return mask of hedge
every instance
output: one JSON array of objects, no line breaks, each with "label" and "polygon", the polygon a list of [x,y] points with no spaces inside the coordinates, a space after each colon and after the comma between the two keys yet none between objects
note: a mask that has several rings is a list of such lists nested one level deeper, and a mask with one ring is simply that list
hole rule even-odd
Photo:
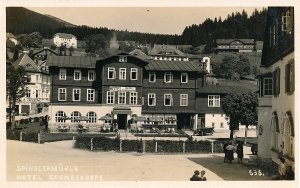
[{"label": "hedge", "polygon": [[183,152],[183,141],[176,141],[164,140],[161,140],[157,141],[157,152],[170,153],[176,152],[175,153],[179,152]]},{"label": "hedge", "polygon": [[139,137],[187,137],[189,136],[188,134],[184,134],[168,133],[135,133],[134,136]]},{"label": "hedge", "polygon": [[[157,153],[183,153],[183,146],[185,142],[185,153],[212,153],[212,143],[209,141],[196,141],[188,140],[184,141],[172,140],[143,140],[145,141],[139,140],[122,140],[122,151],[131,152],[141,152],[143,148],[143,141],[145,144],[144,152],[154,153],[156,144],[157,142]],[[120,151],[120,139],[118,138],[99,137],[97,138],[93,138],[93,150],[110,151]],[[91,137],[80,136],[76,138],[75,148],[91,149]],[[223,142],[214,142],[213,153],[223,153]]]}]

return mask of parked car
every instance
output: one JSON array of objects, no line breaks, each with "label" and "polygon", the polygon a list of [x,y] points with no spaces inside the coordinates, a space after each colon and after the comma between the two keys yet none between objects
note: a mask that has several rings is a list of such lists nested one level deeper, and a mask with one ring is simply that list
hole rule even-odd
[{"label": "parked car", "polygon": [[206,134],[213,135],[214,131],[214,127],[202,127],[200,128],[199,128],[193,132],[193,135],[197,136],[208,135]]},{"label": "parked car", "polygon": [[258,149],[258,145],[256,144],[252,144],[251,147],[251,151],[253,155],[257,155]]}]

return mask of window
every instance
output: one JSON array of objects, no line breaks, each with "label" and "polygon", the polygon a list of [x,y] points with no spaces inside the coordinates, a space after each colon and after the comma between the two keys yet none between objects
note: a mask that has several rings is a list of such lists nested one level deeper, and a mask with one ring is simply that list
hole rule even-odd
[{"label": "window", "polygon": [[127,62],[127,56],[119,56],[119,62]]},{"label": "window", "polygon": [[36,82],[39,82],[39,75],[36,75]]},{"label": "window", "polygon": [[59,76],[59,80],[66,80],[66,69],[60,69]]},{"label": "window", "polygon": [[74,80],[81,80],[81,71],[79,70],[74,70]]},{"label": "window", "polygon": [[149,72],[149,82],[156,82],[156,76],[155,72]]},{"label": "window", "polygon": [[88,119],[89,119],[88,123],[96,123],[97,119],[97,117],[96,113],[91,111],[92,112],[88,112],[87,115]]},{"label": "window", "polygon": [[25,96],[28,98],[32,97],[31,96],[31,90],[27,88],[26,87]]},{"label": "window", "polygon": [[154,93],[148,93],[148,106],[155,106],[156,104],[156,94]]},{"label": "window", "polygon": [[208,98],[208,107],[220,107],[220,96],[218,95],[209,95]]},{"label": "window", "polygon": [[271,25],[270,30],[270,47],[274,47],[277,46],[278,40],[278,24],[277,22],[273,22]]},{"label": "window", "polygon": [[173,103],[172,94],[164,94],[164,106],[172,106]]},{"label": "window", "polygon": [[80,97],[81,91],[80,89],[73,89],[73,101],[80,101]]},{"label": "window", "polygon": [[215,127],[215,123],[213,121],[212,126],[213,127]]},{"label": "window", "polygon": [[130,104],[137,104],[137,92],[130,92]]},{"label": "window", "polygon": [[36,90],[35,94],[37,95],[34,97],[38,98],[39,96],[39,90]]},{"label": "window", "polygon": [[293,26],[291,14],[291,11],[289,10],[285,11],[287,12],[282,13],[282,31],[287,32],[291,31]]},{"label": "window", "polygon": [[173,79],[173,77],[172,73],[168,72],[165,72],[164,78],[164,82],[167,83],[172,83]]},{"label": "window", "polygon": [[115,93],[112,91],[107,91],[107,104],[114,104],[115,97]]},{"label": "window", "polygon": [[181,83],[188,83],[188,74],[186,73],[181,73]]},{"label": "window", "polygon": [[118,104],[126,104],[126,92],[122,91],[118,92]]},{"label": "window", "polygon": [[272,95],[272,78],[264,78],[263,81],[263,93],[264,97],[266,95]]},{"label": "window", "polygon": [[180,106],[188,106],[188,94],[180,94]]},{"label": "window", "polygon": [[287,64],[285,67],[286,74],[285,75],[285,91],[288,92],[293,92],[295,89],[295,78],[294,61],[291,61],[293,62]]},{"label": "window", "polygon": [[62,118],[62,117],[66,117],[66,115],[64,111],[59,111],[55,113],[55,122],[64,122],[67,120]]},{"label": "window", "polygon": [[278,68],[277,67],[273,73],[273,95],[278,96],[276,95],[280,94],[280,69]]},{"label": "window", "polygon": [[130,79],[133,80],[137,80],[137,75],[138,77],[137,73],[138,75],[138,69],[136,68],[131,68],[131,72],[130,76],[131,74]]},{"label": "window", "polygon": [[279,149],[278,144],[279,139],[278,141],[279,132],[280,130],[279,131],[279,126],[277,112],[273,112],[272,114],[271,125],[271,147],[275,149]]},{"label": "window", "polygon": [[108,67],[108,79],[115,79],[116,76],[116,72],[114,67]]},{"label": "window", "polygon": [[58,94],[58,101],[66,101],[66,88],[59,88],[58,91],[59,89]]},{"label": "window", "polygon": [[89,70],[88,73],[88,81],[94,81],[95,79],[95,71],[91,70]]},{"label": "window", "polygon": [[79,118],[81,117],[81,113],[77,111],[75,111],[71,113],[71,122],[79,122]]},{"label": "window", "polygon": [[120,68],[119,71],[119,79],[122,80],[126,80],[126,68]]},{"label": "window", "polygon": [[224,124],[222,123],[220,123],[220,128],[224,128]]},{"label": "window", "polygon": [[87,101],[94,101],[95,97],[95,90],[93,89],[87,89]]}]

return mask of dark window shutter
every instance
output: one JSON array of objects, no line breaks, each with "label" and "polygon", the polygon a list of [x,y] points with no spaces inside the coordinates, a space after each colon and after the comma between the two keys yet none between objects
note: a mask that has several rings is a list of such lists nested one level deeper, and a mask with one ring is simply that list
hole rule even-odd
[{"label": "dark window shutter", "polygon": [[278,86],[277,91],[278,89],[277,95],[280,94],[280,70],[278,67],[278,69],[277,72],[278,70],[277,75],[277,82]]},{"label": "dark window shutter", "polygon": [[290,65],[290,90],[291,92],[295,90],[295,72],[294,63],[293,61]]},{"label": "dark window shutter", "polygon": [[288,65],[285,65],[285,92],[289,92],[290,90],[290,64],[286,64]]}]

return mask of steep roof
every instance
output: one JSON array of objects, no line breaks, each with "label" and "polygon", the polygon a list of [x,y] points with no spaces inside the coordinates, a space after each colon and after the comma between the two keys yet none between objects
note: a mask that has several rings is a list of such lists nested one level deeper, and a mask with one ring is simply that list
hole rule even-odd
[{"label": "steep roof", "polygon": [[76,38],[73,34],[61,33],[57,33],[53,36],[55,37],[57,35],[62,38],[71,39],[74,37]]},{"label": "steep roof", "polygon": [[145,53],[138,49],[136,49],[132,51],[128,54],[141,58],[139,59],[151,59],[151,57],[145,54]]},{"label": "steep roof", "polygon": [[255,40],[256,39],[216,39],[216,43],[219,44],[229,44],[233,42],[234,41],[239,41],[245,44],[254,44]]},{"label": "steep roof", "polygon": [[96,57],[77,56],[55,56],[51,55],[47,57],[47,61],[46,65],[50,67],[51,66],[66,67],[85,68],[95,68],[96,61],[97,61]]},{"label": "steep roof", "polygon": [[149,63],[145,66],[146,71],[147,70],[160,71],[182,71],[199,72],[204,72],[204,71],[199,64],[194,61],[176,61],[158,60],[148,60]]},{"label": "steep roof", "polygon": [[22,66],[24,67],[26,71],[31,72],[41,72],[40,68],[36,65],[32,59],[26,54],[22,54],[13,64],[13,66]]}]

